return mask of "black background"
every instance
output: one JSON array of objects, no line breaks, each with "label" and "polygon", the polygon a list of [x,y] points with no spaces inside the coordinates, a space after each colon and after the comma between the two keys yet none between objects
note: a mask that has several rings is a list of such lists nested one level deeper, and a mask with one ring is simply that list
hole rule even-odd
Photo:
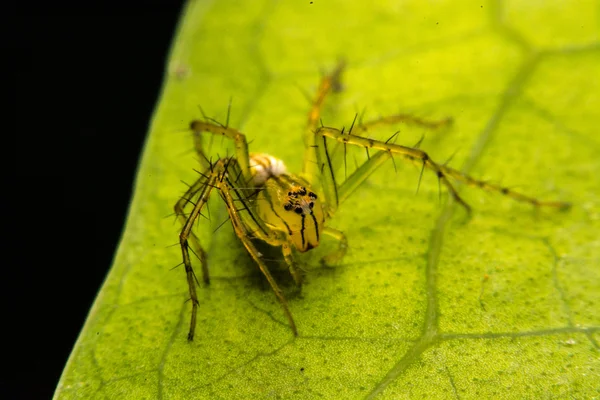
[{"label": "black background", "polygon": [[149,122],[161,88],[169,48],[183,4],[176,1],[148,1],[143,3],[99,4],[84,2],[66,5],[25,3],[3,25],[3,95],[9,98],[6,117],[14,123],[2,125],[3,180],[1,200],[3,220],[1,300],[2,308],[2,373],[0,379],[0,399],[50,398],[92,303],[110,266],[124,224],[138,160]]}]

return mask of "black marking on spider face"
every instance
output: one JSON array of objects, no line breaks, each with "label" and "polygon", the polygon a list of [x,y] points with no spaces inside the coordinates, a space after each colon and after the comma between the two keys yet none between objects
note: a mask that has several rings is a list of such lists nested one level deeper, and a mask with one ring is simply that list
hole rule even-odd
[{"label": "black marking on spider face", "polygon": [[309,208],[312,209],[313,209],[314,205],[314,202],[310,202],[309,204]]},{"label": "black marking on spider face", "polygon": [[326,136],[323,136],[323,146],[328,163],[330,173],[333,185],[335,197],[335,202],[336,206],[339,205],[338,185],[337,187],[335,176],[332,165],[327,146]]},{"label": "black marking on spider face", "polygon": [[311,192],[310,191],[308,195],[310,199],[315,200],[317,199],[317,195],[315,193]]},{"label": "black marking on spider face", "polygon": [[298,207],[300,206],[296,207],[294,211],[295,211],[296,214],[302,214],[303,212],[302,207]]},{"label": "black marking on spider face", "polygon": [[303,187],[301,187],[299,191],[296,193],[301,196],[305,196],[307,192],[305,188]]},{"label": "black marking on spider face", "polygon": [[287,211],[290,211],[293,207],[291,203],[287,203],[284,205],[284,209]]},{"label": "black marking on spider face", "polygon": [[[304,234],[305,226],[305,217],[306,216],[302,215],[301,228],[300,234],[301,233],[302,246],[304,249],[305,243],[305,238]],[[313,217],[314,219],[314,216]]]},{"label": "black marking on spider face", "polygon": [[311,213],[311,216],[314,222],[316,237],[316,241],[318,244],[319,240],[319,226],[315,216],[314,213]]}]

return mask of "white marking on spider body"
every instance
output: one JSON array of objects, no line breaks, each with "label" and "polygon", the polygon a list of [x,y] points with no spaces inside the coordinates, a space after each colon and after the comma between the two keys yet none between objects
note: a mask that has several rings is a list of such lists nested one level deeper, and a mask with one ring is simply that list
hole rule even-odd
[{"label": "white marking on spider body", "polygon": [[269,178],[283,175],[288,173],[285,165],[283,161],[270,155],[262,153],[257,154],[250,154],[250,163],[253,180],[253,184],[256,186],[262,186]]}]

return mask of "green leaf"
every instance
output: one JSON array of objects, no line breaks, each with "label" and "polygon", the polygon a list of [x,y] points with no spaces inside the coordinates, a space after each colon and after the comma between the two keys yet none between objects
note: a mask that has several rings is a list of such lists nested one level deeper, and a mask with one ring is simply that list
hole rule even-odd
[{"label": "green leaf", "polygon": [[[600,396],[600,163],[599,159],[600,87],[599,5],[597,1],[541,2],[406,1],[354,2],[340,0],[223,2],[190,1],[172,49],[164,90],[153,119],[125,232],[112,268],[76,344],[57,389],[55,398],[391,398],[592,398]],[[381,168],[342,206],[329,225],[347,233],[350,251],[340,266],[321,267],[318,260],[337,245],[331,239],[302,257],[308,275],[300,295],[283,267],[275,268],[301,335],[293,337],[275,297],[228,225],[212,234],[227,215],[217,195],[211,203],[211,221],[200,220],[197,232],[207,247],[212,283],[198,289],[200,305],[195,342],[186,342],[190,308],[184,274],[177,246],[179,224],[166,217],[185,188],[179,180],[193,181],[197,165],[187,125],[199,116],[198,105],[210,116],[225,122],[229,97],[233,99],[230,124],[248,134],[251,151],[270,153],[285,160],[290,170],[300,171],[303,152],[302,134],[309,105],[301,90],[313,93],[322,70],[331,69],[340,57],[347,61],[343,92],[331,99],[323,118],[327,126],[349,126],[356,112],[367,109],[366,119],[402,111],[433,119],[454,116],[455,126],[446,132],[427,132],[421,147],[441,163],[456,152],[451,164],[483,179],[494,179],[540,198],[572,201],[573,209],[567,212],[537,210],[504,197],[462,186],[461,191],[475,210],[470,220],[457,206],[438,201],[437,180],[426,171],[419,193],[415,194],[420,170],[397,159]],[[398,143],[413,145],[422,132],[402,127]],[[388,136],[395,130],[383,129],[380,134]]]}]

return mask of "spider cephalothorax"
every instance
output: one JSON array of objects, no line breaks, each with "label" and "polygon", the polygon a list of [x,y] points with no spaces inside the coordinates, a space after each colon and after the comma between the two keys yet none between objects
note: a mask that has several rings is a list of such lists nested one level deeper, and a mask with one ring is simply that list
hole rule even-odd
[{"label": "spider cephalothorax", "polygon": [[[293,186],[287,194],[287,201],[283,207],[285,211],[295,214],[300,217],[299,229],[294,230],[290,227],[290,236],[296,248],[302,252],[307,251],[318,246],[320,238],[320,233],[323,227],[324,222],[322,209],[317,202],[317,208],[315,208],[315,203],[317,199],[317,195],[313,192],[308,190],[302,186]],[[298,218],[291,215],[285,215],[284,219],[289,221],[290,226],[298,226]]]},{"label": "spider cephalothorax", "polygon": [[318,201],[318,196],[300,178],[289,175],[282,175],[266,181],[264,186],[258,196],[258,205],[265,201],[272,206],[257,210],[258,216],[273,229],[279,229],[287,233],[287,240],[291,246],[302,253],[318,246],[322,232],[324,228],[325,216],[322,202]]}]

